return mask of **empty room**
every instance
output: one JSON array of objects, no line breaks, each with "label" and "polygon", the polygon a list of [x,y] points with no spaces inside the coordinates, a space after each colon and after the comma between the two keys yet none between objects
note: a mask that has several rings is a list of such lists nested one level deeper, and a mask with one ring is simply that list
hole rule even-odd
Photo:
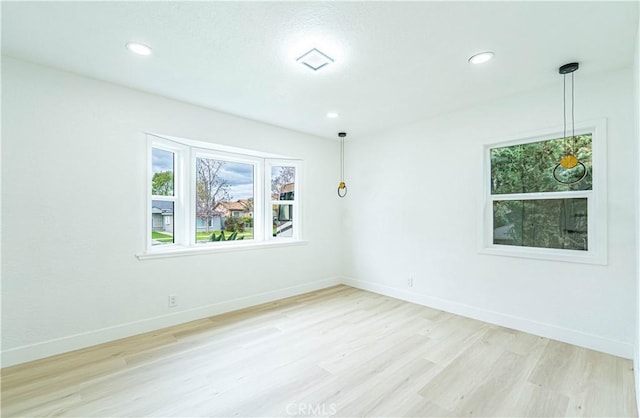
[{"label": "empty room", "polygon": [[640,376],[640,221],[640,3],[636,1],[567,2],[401,1],[306,2],[194,1],[1,1],[1,412],[3,417],[637,417]]}]

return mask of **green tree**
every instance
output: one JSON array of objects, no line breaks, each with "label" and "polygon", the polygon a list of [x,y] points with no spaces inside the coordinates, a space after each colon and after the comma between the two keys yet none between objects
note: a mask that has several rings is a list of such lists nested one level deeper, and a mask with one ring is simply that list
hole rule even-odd
[{"label": "green tree", "polygon": [[[559,192],[577,190],[592,190],[592,134],[587,134],[565,139],[557,139],[490,149],[491,167],[491,191],[492,195],[528,193]],[[495,200],[493,206],[494,229],[508,230],[509,242],[500,242],[509,245],[587,250],[587,212],[586,199],[540,199],[533,200]],[[587,173],[583,179],[573,184],[562,184],[555,179],[553,173],[561,158],[568,153],[575,155],[586,167]],[[566,179],[579,179],[585,173],[581,165],[569,170],[560,168],[558,174]],[[502,234],[501,239],[507,238]]]},{"label": "green tree", "polygon": [[[282,187],[287,184],[291,183],[295,181],[295,167],[277,167],[277,172],[272,173],[271,184],[271,193],[279,197],[282,192]],[[274,169],[275,172],[275,166]]]},{"label": "green tree", "polygon": [[225,221],[225,225],[224,229],[231,232],[244,232],[245,228],[244,219],[239,217],[228,217]]},{"label": "green tree", "polygon": [[[592,134],[575,136],[575,140],[569,139],[557,139],[490,149],[491,164],[491,188],[492,194],[503,194],[564,191],[577,190],[590,190],[592,183]],[[553,176],[553,171],[561,159],[567,152],[571,152],[586,166],[587,174],[583,180],[571,185],[563,184],[556,181]],[[564,172],[565,178],[580,177],[582,173],[582,166]]]},{"label": "green tree", "polygon": [[172,196],[174,192],[174,186],[173,171],[163,171],[154,173],[152,180],[152,195],[168,196]]},{"label": "green tree", "polygon": [[225,164],[224,161],[202,158],[198,158],[196,162],[196,171],[197,175],[196,184],[196,216],[205,221],[206,232],[209,232],[210,219],[214,218],[217,215],[214,209],[217,203],[224,201],[228,201],[230,197],[228,192],[229,184],[221,175],[221,171]]}]

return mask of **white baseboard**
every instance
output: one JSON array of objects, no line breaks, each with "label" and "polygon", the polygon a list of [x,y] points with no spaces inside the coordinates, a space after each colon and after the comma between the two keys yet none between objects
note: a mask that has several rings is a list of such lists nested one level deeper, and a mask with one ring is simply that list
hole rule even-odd
[{"label": "white baseboard", "polygon": [[338,278],[330,278],[304,284],[239,298],[206,306],[119,325],[20,347],[2,351],[1,360],[2,368],[39,359],[99,344],[196,320],[297,295],[341,284],[342,280]]},{"label": "white baseboard", "polygon": [[640,342],[636,337],[636,344],[632,351],[634,351],[633,360],[634,373],[635,381],[636,405],[639,415],[640,413]]},{"label": "white baseboard", "polygon": [[83,348],[208,317],[337,285],[343,284],[395,298],[494,324],[561,341],[583,347],[634,360],[636,382],[640,381],[638,373],[640,366],[638,356],[634,354],[633,344],[608,339],[574,330],[529,320],[525,318],[504,314],[396,288],[376,283],[349,278],[329,278],[300,285],[248,296],[193,309],[101,329],[2,351],[0,360],[3,368]]},{"label": "white baseboard", "polygon": [[634,358],[633,345],[625,342],[607,339],[599,336],[553,325],[534,321],[524,318],[497,312],[417,293],[395,288],[381,284],[349,278],[344,278],[343,283],[350,286],[395,298],[467,317],[533,334],[606,353],[629,359]]}]

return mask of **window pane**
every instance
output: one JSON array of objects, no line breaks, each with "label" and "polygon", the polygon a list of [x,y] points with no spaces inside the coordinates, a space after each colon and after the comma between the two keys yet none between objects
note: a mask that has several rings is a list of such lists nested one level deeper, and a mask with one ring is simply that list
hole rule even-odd
[{"label": "window pane", "polygon": [[174,202],[154,200],[152,200],[152,246],[174,243],[173,229],[174,225]]},{"label": "window pane", "polygon": [[196,200],[195,205],[196,227],[196,242],[201,243],[253,239],[254,193],[254,166],[250,164],[240,163],[204,158],[196,158]]},{"label": "window pane", "polygon": [[295,167],[283,166],[273,166],[271,170],[271,188],[272,200],[294,200],[295,183]]},{"label": "window pane", "polygon": [[582,250],[586,251],[588,247],[587,220],[587,198],[567,199],[515,200],[493,202],[493,244],[561,249]]},{"label": "window pane", "polygon": [[[557,139],[490,149],[491,166],[491,194],[498,194],[550,192],[578,190],[592,190],[592,134],[576,136],[575,142],[571,139]],[[560,183],[554,179],[553,172],[562,157],[566,154],[567,150],[571,151],[586,168],[587,172],[585,178],[574,184],[569,185]],[[556,173],[563,181],[578,180],[584,174],[584,168],[580,165],[568,170],[560,167]]]},{"label": "window pane", "polygon": [[293,237],[293,205],[277,205],[272,205],[273,217],[273,237]]},{"label": "window pane", "polygon": [[174,196],[174,153],[160,149],[154,148],[152,150],[152,195],[169,196]]}]

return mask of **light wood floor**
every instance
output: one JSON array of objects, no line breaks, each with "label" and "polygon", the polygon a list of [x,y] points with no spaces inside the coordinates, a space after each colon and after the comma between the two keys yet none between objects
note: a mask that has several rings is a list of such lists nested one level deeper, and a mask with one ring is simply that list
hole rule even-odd
[{"label": "light wood floor", "polygon": [[296,416],[637,416],[631,361],[343,286],[336,287],[186,324],[2,370],[2,416]]}]

